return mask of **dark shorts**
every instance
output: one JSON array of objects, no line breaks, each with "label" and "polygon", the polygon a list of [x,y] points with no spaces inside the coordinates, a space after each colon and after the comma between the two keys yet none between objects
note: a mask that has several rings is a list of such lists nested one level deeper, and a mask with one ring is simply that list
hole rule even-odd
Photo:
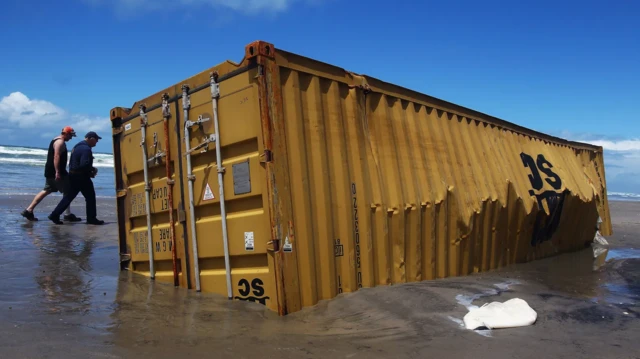
[{"label": "dark shorts", "polygon": [[54,192],[59,192],[64,193],[65,188],[67,188],[69,181],[68,176],[63,176],[61,180],[56,182],[55,178],[46,178],[46,180],[44,188],[45,191]]}]

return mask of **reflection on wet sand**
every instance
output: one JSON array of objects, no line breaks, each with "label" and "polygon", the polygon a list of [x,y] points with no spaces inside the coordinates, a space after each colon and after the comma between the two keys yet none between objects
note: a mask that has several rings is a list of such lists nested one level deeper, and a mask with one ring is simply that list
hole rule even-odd
[{"label": "reflection on wet sand", "polygon": [[91,266],[90,259],[95,238],[75,238],[60,232],[58,228],[50,226],[46,237],[34,232],[30,233],[34,245],[39,251],[39,266],[34,274],[34,278],[40,287],[44,306],[40,309],[52,313],[63,311],[86,313],[91,309]]}]

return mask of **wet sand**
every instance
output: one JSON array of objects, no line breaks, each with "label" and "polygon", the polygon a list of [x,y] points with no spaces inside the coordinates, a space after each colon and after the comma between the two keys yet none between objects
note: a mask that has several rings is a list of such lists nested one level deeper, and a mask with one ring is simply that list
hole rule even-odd
[{"label": "wet sand", "polygon": [[[89,226],[82,222],[60,226],[53,225],[46,216],[59,199],[47,198],[36,210],[39,222],[28,222],[19,214],[32,197],[0,197],[0,227],[3,234],[0,243],[0,321],[0,358],[111,358],[151,356],[156,358],[201,357],[258,358],[411,358],[421,357],[490,358],[640,358],[640,306],[640,202],[610,202],[615,235],[607,238],[611,249],[603,266],[595,270],[591,249],[473,276],[361,290],[281,318],[258,304],[227,300],[218,296],[178,289],[170,285],[154,283],[119,269],[114,205],[112,200],[99,199],[99,217],[109,223],[104,226]],[[491,301],[503,301],[516,297],[526,300],[538,314],[537,323],[527,327],[487,331],[469,331],[459,325],[469,305],[479,306]],[[83,200],[81,196],[71,205],[75,213],[85,219]]]}]

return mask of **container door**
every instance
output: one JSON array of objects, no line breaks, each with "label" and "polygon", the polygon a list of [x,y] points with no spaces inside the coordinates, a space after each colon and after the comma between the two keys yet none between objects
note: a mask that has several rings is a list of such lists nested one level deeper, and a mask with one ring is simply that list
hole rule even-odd
[{"label": "container door", "polygon": [[[230,294],[233,299],[251,301],[265,305],[275,310],[277,302],[273,270],[273,256],[267,252],[267,242],[271,241],[270,232],[265,169],[260,156],[264,150],[261,133],[256,70],[250,70],[225,79],[221,75],[219,86],[220,93],[217,103],[219,138],[212,141],[211,135],[216,135],[214,119],[212,96],[210,87],[189,94],[188,119],[182,113],[180,118],[183,143],[182,153],[186,156],[183,164],[185,205],[191,275],[191,288],[196,288],[199,282],[201,292],[212,292],[229,296],[226,266],[218,167],[215,141],[219,139],[223,179],[230,280]],[[195,237],[197,260],[193,252]],[[193,202],[193,209],[188,205],[191,198]],[[178,107],[184,108],[181,99]],[[194,124],[188,127],[186,120]],[[192,180],[192,188],[186,185]],[[188,131],[188,142],[184,131]]]},{"label": "container door", "polygon": [[[119,217],[126,234],[126,251],[130,256],[129,270],[148,276],[152,275],[150,261],[153,260],[153,274],[157,281],[174,283],[174,264],[173,260],[169,210],[171,203],[169,194],[173,196],[173,214],[176,249],[176,269],[179,285],[186,287],[188,281],[185,275],[187,269],[184,263],[184,232],[177,219],[180,190],[178,181],[180,168],[176,157],[178,137],[175,125],[175,116],[169,120],[166,138],[161,106],[146,113],[146,125],[144,129],[140,121],[145,117],[139,116],[122,124],[119,139],[119,164],[116,169],[122,177],[121,194],[125,196],[122,207],[118,210],[125,213]],[[147,169],[147,182],[149,186],[149,204],[146,197],[143,145],[146,149]],[[176,183],[172,186],[168,184],[166,167],[167,153],[169,157],[170,178]],[[149,249],[149,225],[151,229],[152,244]],[[147,206],[149,206],[149,220],[147,216]],[[175,109],[175,102],[170,107]],[[163,100],[158,97],[158,103]],[[149,255],[151,249],[153,258]]]}]

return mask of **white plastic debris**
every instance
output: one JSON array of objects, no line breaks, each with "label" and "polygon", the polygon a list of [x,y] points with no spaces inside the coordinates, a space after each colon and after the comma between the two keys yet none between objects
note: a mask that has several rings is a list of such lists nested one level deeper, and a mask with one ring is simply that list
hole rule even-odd
[{"label": "white plastic debris", "polygon": [[597,258],[604,254],[608,253],[608,247],[609,245],[605,238],[601,235],[599,231],[596,231],[593,242],[591,244],[593,251],[594,258]]},{"label": "white plastic debris", "polygon": [[517,327],[532,325],[537,320],[537,312],[530,307],[526,301],[518,298],[514,298],[503,303],[497,302],[488,303],[479,308],[470,310],[463,319],[466,328],[472,330],[479,328],[485,327],[489,329],[493,329]]},{"label": "white plastic debris", "polygon": [[596,231],[596,233],[594,237],[594,242],[603,246],[608,246],[609,244],[605,238],[601,235],[599,231]]},{"label": "white plastic debris", "polygon": [[603,254],[607,253],[609,244],[604,237],[600,234],[600,230],[602,222],[600,215],[597,220],[596,227],[596,232],[593,241],[591,245],[593,250],[594,258],[597,258]]}]

